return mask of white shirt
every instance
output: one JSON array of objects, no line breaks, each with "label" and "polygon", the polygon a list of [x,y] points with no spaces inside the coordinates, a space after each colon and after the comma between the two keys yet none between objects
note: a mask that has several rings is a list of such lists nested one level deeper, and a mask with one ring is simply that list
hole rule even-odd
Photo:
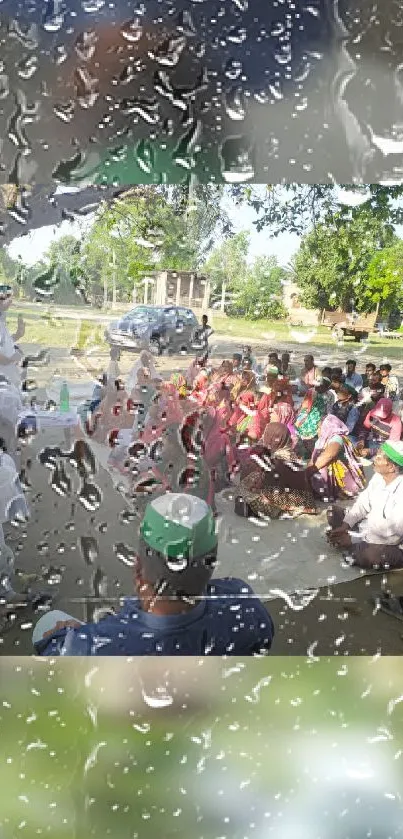
[{"label": "white shirt", "polygon": [[[0,315],[0,354],[10,359],[15,353],[15,345],[7,327],[4,313]],[[3,365],[0,364],[0,375],[4,377],[18,388],[21,388],[21,370],[17,363],[13,362],[12,363]]]},{"label": "white shirt", "polygon": [[344,521],[351,528],[358,524],[360,525],[360,533],[350,533],[353,543],[364,540],[369,543],[376,544],[401,545],[403,541],[403,475],[399,475],[393,482],[386,484],[382,476],[376,473],[370,481],[366,489],[362,491],[353,505],[346,513]]}]

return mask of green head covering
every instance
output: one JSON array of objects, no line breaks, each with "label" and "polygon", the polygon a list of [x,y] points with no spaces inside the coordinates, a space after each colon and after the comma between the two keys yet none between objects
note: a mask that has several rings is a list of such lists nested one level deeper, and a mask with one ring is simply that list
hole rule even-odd
[{"label": "green head covering", "polygon": [[399,441],[389,441],[384,443],[381,447],[381,449],[388,458],[390,460],[397,465],[403,468],[403,442]]},{"label": "green head covering", "polygon": [[218,540],[215,529],[215,522],[211,508],[201,498],[181,493],[167,493],[148,504],[140,530],[139,556],[146,581],[155,585],[159,593],[184,594],[189,596],[201,594],[210,577],[216,557]]}]

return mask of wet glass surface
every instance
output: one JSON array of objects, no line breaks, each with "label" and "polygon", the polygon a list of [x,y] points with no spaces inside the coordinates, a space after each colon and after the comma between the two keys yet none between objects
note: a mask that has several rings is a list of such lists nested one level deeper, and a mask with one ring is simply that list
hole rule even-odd
[{"label": "wet glass surface", "polygon": [[[0,654],[32,655],[32,634],[39,619],[53,608],[95,627],[93,641],[80,652],[88,654],[110,649],[110,613],[121,609],[125,598],[134,596],[139,528],[148,500],[163,493],[160,468],[172,489],[192,488],[202,477],[196,462],[202,444],[208,456],[207,429],[190,423],[179,432],[180,419],[175,402],[158,397],[158,382],[187,371],[197,352],[186,342],[188,325],[172,317],[178,292],[184,307],[194,293],[200,320],[208,288],[204,274],[191,273],[194,265],[204,266],[214,284],[224,257],[248,317],[227,317],[213,306],[210,313],[215,331],[211,339],[211,358],[215,366],[252,339],[254,355],[262,370],[270,351],[291,351],[291,365],[299,375],[308,352],[313,352],[318,368],[342,366],[350,356],[362,373],[368,361],[390,361],[398,377],[402,375],[400,343],[373,333],[359,343],[311,320],[304,325],[301,306],[287,319],[281,303],[295,270],[261,254],[248,265],[248,238],[234,231],[235,213],[244,212],[252,229],[251,205],[259,204],[256,220],[264,232],[275,222],[279,231],[290,224],[300,233],[310,228],[305,199],[313,190],[295,184],[282,193],[262,185],[250,191],[199,185],[177,192],[143,186],[120,196],[95,189],[57,196],[53,203],[45,189],[30,196],[31,214],[24,229],[34,232],[17,240],[9,206],[4,240],[16,240],[2,251],[3,274],[14,286],[15,295],[7,320],[12,334],[24,322],[25,332],[19,339],[25,361],[17,370],[24,378],[24,418],[16,427],[6,422],[17,410],[18,395],[0,387],[4,438],[14,447],[23,496],[10,507],[2,484],[5,542],[2,570],[5,584],[10,578],[17,595],[1,605]],[[275,623],[272,655],[305,655],[400,654],[400,622],[382,611],[379,598],[388,590],[400,595],[400,572],[387,568],[371,575],[347,562],[349,557],[326,541],[326,504],[317,515],[286,515],[279,521],[264,515],[244,519],[236,515],[237,486],[228,464],[220,463],[216,477],[216,528],[219,546],[215,578],[234,577],[241,581],[239,596],[228,595],[231,628],[225,640],[225,651],[232,656],[238,632],[247,622],[242,603],[252,588],[252,613],[264,603]],[[360,242],[359,283],[354,286],[357,301],[366,275],[363,255],[390,240],[389,222],[399,231],[399,192],[373,185],[354,193],[315,186],[319,222],[330,207],[358,227],[350,243]],[[147,376],[132,390],[139,368],[139,350],[109,348],[110,335],[126,336],[132,318],[148,343],[151,334],[143,316],[146,301],[150,303],[161,266],[180,265],[166,277],[169,336],[176,344],[162,353],[154,345]],[[218,630],[189,643],[189,654],[214,653]],[[113,385],[98,414],[88,410],[95,392],[100,395],[107,370]],[[64,200],[75,214],[66,220],[62,237],[42,224],[44,218],[59,223]],[[350,299],[349,279],[336,274],[334,300]],[[189,562],[181,556],[168,560],[167,570],[185,572]],[[43,259],[31,258],[30,247],[36,248],[43,237]],[[69,412],[62,414],[64,381],[68,383]],[[153,633],[147,625],[139,633],[147,646]],[[169,411],[176,431],[165,434]],[[23,518],[22,497],[29,506],[29,521]],[[152,651],[160,656],[167,651],[159,642]],[[138,441],[146,426],[150,437]],[[386,205],[390,221],[383,220]],[[123,623],[134,619],[124,613]],[[80,217],[81,207],[91,209]],[[318,274],[313,252],[313,271]]]},{"label": "wet glass surface", "polygon": [[117,0],[113,2],[46,2],[4,0],[0,13],[0,149],[1,181],[22,184],[181,182],[193,171],[201,181],[220,180],[229,183],[269,181],[335,182],[400,180],[402,152],[401,3],[391,0],[369,4],[363,0],[314,0],[263,4],[257,0],[184,2]]}]

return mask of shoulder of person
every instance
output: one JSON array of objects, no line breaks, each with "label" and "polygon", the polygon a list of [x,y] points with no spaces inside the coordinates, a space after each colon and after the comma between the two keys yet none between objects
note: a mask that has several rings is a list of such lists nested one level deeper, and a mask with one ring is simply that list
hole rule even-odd
[{"label": "shoulder of person", "polygon": [[208,585],[208,593],[213,595],[224,596],[227,594],[243,596],[257,597],[249,584],[239,578],[231,577],[226,577],[223,578],[212,579]]},{"label": "shoulder of person", "polygon": [[339,434],[334,434],[329,438],[328,443],[328,445],[334,443],[336,443],[342,446],[343,444],[343,439],[341,435]]},{"label": "shoulder of person", "polygon": [[[274,625],[270,614],[267,608],[261,599],[245,581],[239,578],[227,577],[212,580],[208,585],[206,594],[220,597],[224,599],[228,597],[228,606],[237,605],[237,599],[241,609],[247,606],[249,614],[253,610],[259,623],[259,628],[264,629],[267,625],[272,637],[274,634]],[[220,603],[220,611],[222,608],[222,603]],[[214,603],[214,600],[210,602]]]}]

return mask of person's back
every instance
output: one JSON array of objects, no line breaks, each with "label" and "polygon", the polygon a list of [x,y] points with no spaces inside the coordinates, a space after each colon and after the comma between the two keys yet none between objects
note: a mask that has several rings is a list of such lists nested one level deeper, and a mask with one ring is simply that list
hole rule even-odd
[{"label": "person's back", "polygon": [[231,578],[213,580],[207,587],[206,594],[194,608],[185,614],[157,615],[145,612],[137,598],[127,598],[120,612],[106,616],[97,623],[90,623],[77,627],[64,628],[35,645],[36,653],[45,656],[63,655],[74,656],[108,656],[159,655],[163,656],[212,655],[240,655],[267,654],[271,648],[274,632],[273,622],[268,612],[249,586],[240,579]]},{"label": "person's back", "polygon": [[55,612],[44,615],[36,625],[33,635],[33,644],[37,654],[44,656],[66,655],[71,656],[198,655],[251,655],[269,653],[274,634],[273,622],[268,612],[249,586],[240,579],[211,579],[217,558],[217,538],[212,510],[201,499],[181,493],[167,493],[148,504],[140,530],[139,546],[134,565],[136,596],[126,598],[119,613],[107,613],[97,622],[84,624],[67,614]]}]

